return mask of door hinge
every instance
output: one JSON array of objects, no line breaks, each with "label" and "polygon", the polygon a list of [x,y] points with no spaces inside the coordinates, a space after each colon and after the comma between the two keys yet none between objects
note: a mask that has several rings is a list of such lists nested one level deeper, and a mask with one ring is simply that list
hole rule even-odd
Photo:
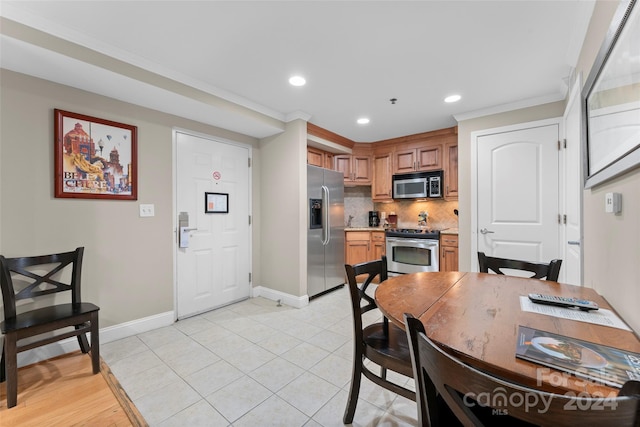
[{"label": "door hinge", "polygon": [[559,139],[557,142],[557,148],[559,152],[561,149],[561,142]]},{"label": "door hinge", "polygon": [[557,220],[558,224],[561,224],[561,214],[558,214]]},{"label": "door hinge", "polygon": [[565,213],[563,216],[563,224],[567,224],[567,216]]},{"label": "door hinge", "polygon": [[565,139],[567,138],[563,139],[563,148],[566,149],[567,147],[567,139]]},{"label": "door hinge", "polygon": [[252,280],[252,274],[253,273],[249,272],[249,281],[251,284]]},{"label": "door hinge", "polygon": [[251,168],[251,158],[248,158],[248,167]]},{"label": "door hinge", "polygon": [[252,223],[252,218],[250,214],[248,217],[248,224],[251,225]]}]

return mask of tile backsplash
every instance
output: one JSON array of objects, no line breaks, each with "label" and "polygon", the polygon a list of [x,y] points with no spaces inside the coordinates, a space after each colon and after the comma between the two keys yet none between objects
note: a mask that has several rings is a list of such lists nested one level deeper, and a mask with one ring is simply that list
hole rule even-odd
[{"label": "tile backsplash", "polygon": [[345,216],[345,225],[347,224],[349,216],[353,216],[351,223],[352,227],[368,227],[368,212],[374,210],[374,205],[371,196],[371,187],[363,186],[358,186],[356,187],[344,187],[344,204],[345,208],[344,212]]},{"label": "tile backsplash", "polygon": [[395,201],[391,203],[375,203],[375,210],[382,212],[386,212],[388,217],[390,212],[394,212],[398,217],[398,228],[417,228],[419,219],[418,215],[422,210],[428,214],[427,226],[435,229],[458,228],[458,218],[454,213],[454,209],[458,208],[458,201],[446,201],[438,199],[439,200],[419,201]]},{"label": "tile backsplash", "polygon": [[345,199],[345,225],[350,215],[354,216],[351,222],[351,227],[368,227],[368,211],[375,210],[382,212],[386,212],[387,216],[393,211],[398,217],[398,228],[417,228],[419,219],[418,215],[420,211],[425,211],[428,215],[427,223],[429,227],[437,229],[452,228],[458,228],[458,218],[454,213],[454,209],[458,209],[458,201],[431,200],[427,201],[396,201],[389,203],[373,203],[371,196],[371,187],[365,186],[345,187],[344,191]]}]

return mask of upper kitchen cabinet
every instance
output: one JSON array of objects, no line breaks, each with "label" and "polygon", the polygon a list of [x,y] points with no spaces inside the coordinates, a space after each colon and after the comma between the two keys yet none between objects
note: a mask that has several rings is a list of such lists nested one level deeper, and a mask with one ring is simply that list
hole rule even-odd
[{"label": "upper kitchen cabinet", "polygon": [[447,142],[444,147],[445,165],[444,183],[445,187],[444,196],[446,200],[458,200],[458,144],[456,140],[455,142]]},{"label": "upper kitchen cabinet", "polygon": [[387,146],[375,147],[372,158],[373,168],[372,193],[372,199],[374,202],[387,201],[392,201],[392,185],[393,163],[393,151],[392,147]]},{"label": "upper kitchen cabinet", "polygon": [[425,141],[399,145],[395,151],[394,158],[394,173],[398,174],[425,171],[437,170],[442,169],[443,145],[437,142]]},{"label": "upper kitchen cabinet", "polygon": [[330,169],[334,169],[334,154],[317,148],[307,146],[307,164],[324,168]]},{"label": "upper kitchen cabinet", "polygon": [[350,156],[343,153],[352,152],[355,142],[315,125],[311,123],[307,123],[307,164],[334,170],[336,163],[335,156]]},{"label": "upper kitchen cabinet", "polygon": [[355,144],[351,155],[334,155],[334,169],[343,173],[345,185],[370,185],[372,181],[371,152],[371,148],[370,144]]}]

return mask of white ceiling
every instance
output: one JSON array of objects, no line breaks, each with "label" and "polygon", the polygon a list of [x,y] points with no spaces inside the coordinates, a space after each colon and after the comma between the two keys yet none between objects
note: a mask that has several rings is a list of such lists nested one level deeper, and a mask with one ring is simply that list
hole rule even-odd
[{"label": "white ceiling", "polygon": [[[593,8],[594,1],[293,1],[126,1],[75,1],[15,2],[2,0],[0,12],[4,18],[47,33],[184,84],[178,89],[146,79],[56,52],[14,32],[2,35],[1,67],[63,83],[261,138],[281,131],[280,123],[297,117],[308,118],[310,122],[358,142],[368,142],[453,126],[458,118],[469,118],[492,112],[564,99],[566,82],[575,66]],[[294,73],[305,75],[308,85],[296,89],[286,81]],[[442,99],[455,92],[463,96],[457,104],[445,104]],[[355,124],[359,116],[368,116],[372,121],[365,126]],[[198,90],[191,96],[184,85]],[[399,99],[393,106],[390,98]]]}]

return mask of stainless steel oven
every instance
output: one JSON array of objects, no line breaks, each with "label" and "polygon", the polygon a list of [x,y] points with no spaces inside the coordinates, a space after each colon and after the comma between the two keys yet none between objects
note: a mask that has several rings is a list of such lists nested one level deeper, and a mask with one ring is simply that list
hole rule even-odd
[{"label": "stainless steel oven", "polygon": [[386,245],[387,267],[390,275],[428,271],[439,272],[439,231],[427,231],[419,229],[386,230]]}]

